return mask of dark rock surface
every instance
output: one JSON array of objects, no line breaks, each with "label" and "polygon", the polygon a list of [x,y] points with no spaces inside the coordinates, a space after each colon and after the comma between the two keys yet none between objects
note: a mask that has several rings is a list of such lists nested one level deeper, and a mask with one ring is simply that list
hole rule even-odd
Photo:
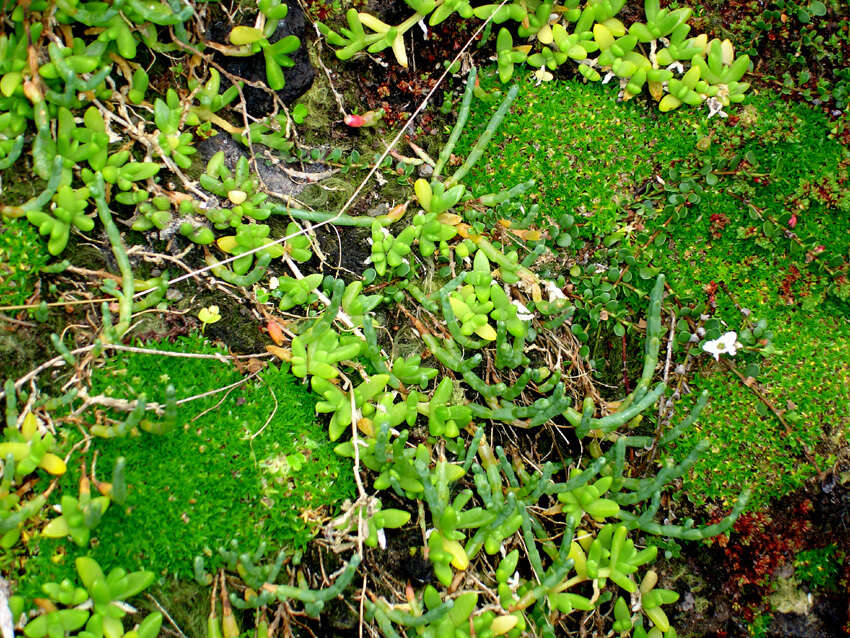
[{"label": "dark rock surface", "polygon": [[[273,43],[290,35],[298,37],[303,45],[289,56],[296,62],[292,67],[284,68],[285,85],[277,94],[286,105],[292,103],[309,89],[315,77],[315,71],[311,65],[305,44],[306,22],[302,9],[295,0],[288,0],[289,10],[285,19],[281,20],[275,32],[269,40]],[[264,55],[260,53],[249,57],[231,57],[216,51],[214,60],[229,72],[250,82],[259,82],[265,84],[266,80]],[[248,113],[255,117],[261,117],[274,111],[274,101],[270,93],[263,89],[245,85],[243,89]],[[232,25],[224,22],[218,22],[213,25],[210,31],[210,39],[221,44],[230,44],[228,38]],[[253,18],[245,24],[253,26]]]},{"label": "dark rock surface", "polygon": [[[327,166],[319,164],[307,164],[296,167],[305,174],[302,178],[295,178],[288,174],[282,169],[281,164],[274,164],[271,158],[263,153],[264,147],[256,145],[258,173],[265,185],[271,192],[296,197],[309,184],[319,179],[328,170]],[[232,171],[240,157],[244,156],[250,159],[250,155],[245,147],[232,139],[227,133],[220,131],[217,135],[203,140],[197,146],[200,158],[206,163],[215,153],[222,151],[225,156],[225,166]],[[308,178],[306,174],[315,174],[315,179]],[[277,151],[270,151],[273,157],[277,155]]]}]

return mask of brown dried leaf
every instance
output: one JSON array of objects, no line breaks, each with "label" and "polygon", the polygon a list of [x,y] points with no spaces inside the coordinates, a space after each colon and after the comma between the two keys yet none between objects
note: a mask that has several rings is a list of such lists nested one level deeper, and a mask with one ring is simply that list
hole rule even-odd
[{"label": "brown dried leaf", "polygon": [[290,349],[278,347],[278,346],[267,345],[266,348],[267,351],[280,359],[287,362],[291,361],[292,353]]}]

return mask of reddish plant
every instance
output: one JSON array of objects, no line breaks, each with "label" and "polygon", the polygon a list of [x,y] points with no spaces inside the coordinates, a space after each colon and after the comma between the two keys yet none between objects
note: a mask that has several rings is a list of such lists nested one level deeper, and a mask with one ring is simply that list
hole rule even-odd
[{"label": "reddish plant", "polygon": [[[750,622],[764,608],[766,597],[770,592],[771,578],[782,565],[791,560],[804,547],[808,536],[813,527],[809,515],[813,508],[810,500],[806,499],[798,504],[780,520],[774,519],[765,513],[748,513],[741,516],[735,524],[731,535],[723,534],[708,541],[721,549],[726,576],[723,590],[730,600],[734,609]],[[723,516],[718,514],[716,520]]]},{"label": "reddish plant", "polygon": [[705,293],[708,295],[708,301],[711,307],[716,307],[716,294],[718,290],[719,286],[713,279],[704,288]]},{"label": "reddish plant", "polygon": [[719,239],[721,236],[724,228],[729,225],[730,221],[726,215],[722,213],[715,213],[710,216],[710,233],[714,239]]},{"label": "reddish plant", "polygon": [[800,271],[793,263],[788,270],[788,274],[783,279],[780,285],[780,296],[786,304],[791,305],[795,302],[795,296],[792,287],[801,277]]}]

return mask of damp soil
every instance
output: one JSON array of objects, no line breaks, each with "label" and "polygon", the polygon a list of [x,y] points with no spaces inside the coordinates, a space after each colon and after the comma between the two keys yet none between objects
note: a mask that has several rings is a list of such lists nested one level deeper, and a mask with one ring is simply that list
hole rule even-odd
[{"label": "damp soil", "polygon": [[360,278],[367,267],[366,261],[371,257],[371,247],[368,242],[371,237],[371,231],[367,228],[355,227],[323,226],[315,231],[318,244],[324,258],[323,271],[333,274],[347,282]]}]

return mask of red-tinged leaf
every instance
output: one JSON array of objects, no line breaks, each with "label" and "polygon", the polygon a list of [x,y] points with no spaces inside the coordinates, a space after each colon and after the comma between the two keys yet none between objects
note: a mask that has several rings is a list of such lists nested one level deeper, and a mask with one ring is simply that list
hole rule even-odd
[{"label": "red-tinged leaf", "polygon": [[269,335],[275,343],[275,344],[279,346],[283,344],[285,340],[285,336],[280,326],[277,322],[273,320],[269,320],[266,327]]}]

